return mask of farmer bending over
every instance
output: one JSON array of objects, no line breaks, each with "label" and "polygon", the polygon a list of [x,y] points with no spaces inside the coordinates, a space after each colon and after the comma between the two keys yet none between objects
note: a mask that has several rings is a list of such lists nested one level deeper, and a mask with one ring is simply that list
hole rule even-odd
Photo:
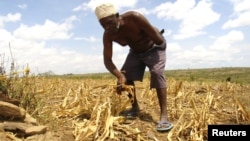
[{"label": "farmer bending over", "polygon": [[[170,130],[173,126],[168,120],[167,116],[166,101],[167,86],[164,71],[166,59],[166,41],[162,35],[163,31],[161,32],[155,27],[151,25],[147,19],[141,14],[134,11],[130,11],[120,15],[112,4],[101,4],[95,8],[95,13],[101,25],[104,29],[103,40],[104,48],[103,53],[104,59],[104,63],[106,67],[113,75],[117,77],[117,93],[121,94],[123,84],[124,85],[134,85],[134,81],[138,80],[142,81],[146,66],[148,67],[150,72],[151,77],[150,84],[150,88],[155,88],[157,93],[160,109],[160,120],[155,128],[159,131],[165,131]],[[116,42],[123,46],[129,46],[130,50],[128,54],[125,62],[121,70],[122,71],[118,70],[112,60],[113,50],[112,42]],[[124,113],[126,117],[136,117],[140,109],[139,108],[138,103],[135,94],[134,99],[132,104],[132,108],[128,111]]]}]

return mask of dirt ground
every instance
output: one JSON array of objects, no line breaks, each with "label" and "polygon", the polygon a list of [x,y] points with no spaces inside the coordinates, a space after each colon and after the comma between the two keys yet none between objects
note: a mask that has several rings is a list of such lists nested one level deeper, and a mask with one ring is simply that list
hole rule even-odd
[{"label": "dirt ground", "polygon": [[[141,111],[136,119],[128,119],[122,123],[128,125],[132,128],[137,128],[141,131],[141,135],[148,141],[153,141],[152,137],[156,137],[159,141],[166,141],[167,139],[168,132],[157,132],[155,127],[157,122],[159,118],[159,110],[158,105],[152,106],[154,107],[148,107],[146,103],[145,105],[143,102],[140,102],[140,107]],[[75,129],[69,127],[70,122],[68,123],[64,123],[60,126],[54,127],[49,127],[51,128],[46,134],[42,135],[37,135],[26,139],[25,141],[35,141],[39,140],[46,141],[72,141],[76,140],[72,132]],[[124,137],[124,141],[136,141],[136,135],[130,135]],[[91,141],[94,140],[90,137],[87,141]],[[176,122],[172,120],[173,124]],[[109,139],[106,140],[109,141]]]}]

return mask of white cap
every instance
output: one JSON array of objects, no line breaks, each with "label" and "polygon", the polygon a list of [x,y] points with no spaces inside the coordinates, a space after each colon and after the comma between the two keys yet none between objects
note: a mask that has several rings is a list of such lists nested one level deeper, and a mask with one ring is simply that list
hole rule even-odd
[{"label": "white cap", "polygon": [[112,15],[118,13],[116,9],[113,4],[107,3],[106,4],[102,4],[96,7],[95,12],[96,15],[99,20],[101,19]]}]

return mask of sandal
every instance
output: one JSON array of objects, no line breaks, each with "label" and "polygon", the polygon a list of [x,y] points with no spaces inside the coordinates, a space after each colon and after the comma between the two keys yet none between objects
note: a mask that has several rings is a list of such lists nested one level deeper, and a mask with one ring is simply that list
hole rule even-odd
[{"label": "sandal", "polygon": [[158,122],[158,124],[156,126],[156,130],[161,132],[168,131],[173,128],[173,124],[167,121],[162,121]]},{"label": "sandal", "polygon": [[138,116],[138,112],[129,110],[127,111],[123,111],[119,114],[122,116],[123,116],[128,119],[134,119]]}]

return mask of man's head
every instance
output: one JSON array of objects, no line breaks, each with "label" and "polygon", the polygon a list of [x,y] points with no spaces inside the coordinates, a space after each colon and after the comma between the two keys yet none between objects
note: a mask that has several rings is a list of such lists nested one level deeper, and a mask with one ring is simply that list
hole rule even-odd
[{"label": "man's head", "polygon": [[96,7],[95,12],[96,15],[99,20],[100,20],[106,17],[117,14],[118,13],[115,7],[114,6],[114,5],[107,3],[106,4],[102,4]]},{"label": "man's head", "polygon": [[100,23],[104,29],[106,31],[112,33],[117,32],[120,26],[119,18],[119,14],[114,6],[115,5],[109,4],[102,4],[98,6],[97,6],[95,10],[95,13],[97,17],[98,18]]}]

